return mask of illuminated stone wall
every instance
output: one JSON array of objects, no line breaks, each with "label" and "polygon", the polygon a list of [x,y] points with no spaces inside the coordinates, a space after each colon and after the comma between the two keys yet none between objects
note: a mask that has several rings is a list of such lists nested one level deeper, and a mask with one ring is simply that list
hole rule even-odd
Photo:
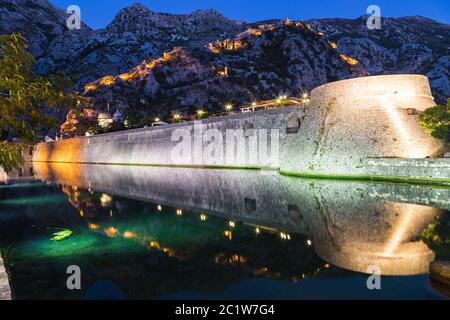
[{"label": "illuminated stone wall", "polygon": [[[271,148],[270,134],[272,129],[279,132],[280,139],[276,139],[280,146],[285,139],[287,122],[292,117],[296,117],[300,107],[294,106],[249,113],[241,113],[223,117],[214,117],[200,121],[182,123],[173,125],[125,131],[89,137],[83,137],[38,144],[33,156],[33,161],[67,162],[74,163],[130,164],[151,165],[187,165],[204,166],[210,165],[240,167],[257,166],[279,168],[279,162],[268,165],[261,157],[254,158],[254,151],[248,147],[249,141],[259,133],[261,129],[267,130],[268,141],[267,146]],[[245,150],[234,149],[235,161],[228,163],[225,156],[220,161],[216,162],[202,157],[202,151],[206,155],[209,142],[203,142],[203,150],[201,146],[205,131],[213,128],[222,135],[224,153],[226,153],[227,130],[240,130],[244,141]],[[173,156],[173,150],[178,145],[180,140],[172,141],[174,137],[178,138],[180,130],[191,137],[191,155],[187,158]],[[219,160],[219,157],[212,160]]]},{"label": "illuminated stone wall", "polygon": [[[257,166],[279,168],[283,171],[312,174],[368,175],[373,173],[383,175],[367,166],[366,158],[421,158],[441,156],[445,153],[443,142],[433,138],[420,127],[418,121],[419,113],[435,105],[427,78],[419,75],[390,75],[359,78],[330,83],[314,89],[311,93],[310,103],[304,106],[287,107],[250,113],[242,113],[224,117],[210,118],[201,122],[203,129],[219,129],[225,138],[226,129],[279,129],[279,163],[263,163],[259,158],[254,161],[249,160],[254,152],[247,147],[245,151],[245,162],[221,163],[211,163],[202,158],[193,140],[192,156],[187,160],[174,162],[172,151],[177,143],[171,140],[173,131],[180,129],[187,130],[196,139],[194,128],[199,122],[191,122],[163,127],[134,130],[91,137],[84,137],[38,145],[33,160],[40,161],[87,163],[168,165],[198,165]],[[413,175],[420,177],[425,176],[417,166]],[[290,125],[300,122],[300,128],[291,130]],[[244,138],[249,141],[252,135],[250,130]],[[402,176],[409,176],[408,172]]]},{"label": "illuminated stone wall", "polygon": [[388,158],[392,157],[407,158],[420,158],[440,156],[444,153],[442,141],[434,139],[419,126],[419,113],[435,105],[427,78],[419,75],[390,75],[359,78],[330,83],[314,89],[311,94],[311,103],[306,107],[301,129],[297,135],[288,137],[286,145],[282,169],[288,171],[310,173],[341,174],[367,174],[364,158]]}]

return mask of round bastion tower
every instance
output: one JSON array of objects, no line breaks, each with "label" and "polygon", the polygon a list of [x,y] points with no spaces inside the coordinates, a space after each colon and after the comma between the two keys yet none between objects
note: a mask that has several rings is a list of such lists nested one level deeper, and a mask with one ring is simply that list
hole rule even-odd
[{"label": "round bastion tower", "polygon": [[365,173],[364,166],[367,158],[421,158],[441,156],[444,151],[444,143],[434,138],[419,126],[419,114],[435,104],[427,77],[420,75],[388,75],[357,78],[329,83],[314,89],[311,93],[311,103],[299,112],[300,130],[294,135],[287,135],[283,142],[281,163],[283,171],[317,174],[332,174],[355,175]]}]

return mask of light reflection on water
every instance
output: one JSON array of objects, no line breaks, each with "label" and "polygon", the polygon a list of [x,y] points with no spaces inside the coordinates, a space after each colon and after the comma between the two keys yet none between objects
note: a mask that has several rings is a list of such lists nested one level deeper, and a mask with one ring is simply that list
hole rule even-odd
[{"label": "light reflection on water", "polygon": [[[369,266],[378,265],[384,275],[399,276],[414,275],[407,284],[411,286],[425,283],[429,264],[436,256],[421,240],[421,233],[428,225],[441,217],[449,206],[445,199],[449,199],[450,190],[397,185],[331,182],[295,179],[254,171],[214,170],[56,164],[38,163],[33,168],[38,180],[54,183],[28,193],[26,188],[13,188],[0,201],[0,216],[14,217],[7,224],[10,232],[1,233],[0,243],[12,274],[12,284],[18,298],[37,298],[45,292],[46,297],[82,298],[97,297],[106,291],[117,292],[118,297],[141,298],[239,297],[249,298],[262,297],[258,286],[275,287],[285,282],[294,283],[317,279],[339,291],[335,282],[359,280],[359,289],[348,290],[348,298],[358,293],[364,297],[371,297],[365,285],[365,274]],[[87,272],[83,293],[69,292],[63,288],[66,276],[63,265],[78,264]],[[284,298],[322,297],[313,289],[302,291],[293,287],[283,293],[272,292]],[[62,242],[51,242],[49,234],[62,228],[74,230],[73,236]],[[439,297],[431,289],[423,289],[417,297]],[[240,294],[234,293],[242,284],[256,282]],[[47,201],[62,195],[65,201]],[[39,284],[30,287],[25,281]],[[333,294],[328,291],[322,298]]]}]

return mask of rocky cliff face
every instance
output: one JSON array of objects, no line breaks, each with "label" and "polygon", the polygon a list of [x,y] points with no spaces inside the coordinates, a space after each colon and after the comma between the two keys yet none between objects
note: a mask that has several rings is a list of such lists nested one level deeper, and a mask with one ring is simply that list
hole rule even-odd
[{"label": "rocky cliff face", "polygon": [[256,100],[271,99],[281,94],[297,95],[303,90],[307,90],[324,83],[340,79],[354,77],[365,72],[354,61],[344,56],[334,49],[327,39],[300,23],[278,23],[261,25],[257,28],[251,28],[233,38],[212,42],[205,47],[189,50],[179,47],[157,59],[145,61],[130,72],[116,76],[108,76],[86,85],[85,94],[96,108],[102,108],[108,104],[121,109],[132,108],[158,110],[159,114],[168,114],[171,109],[181,108],[193,111],[197,108],[203,108],[213,111],[222,111],[225,103],[239,105]]},{"label": "rocky cliff face", "polygon": [[[138,3],[122,10],[105,29],[93,30],[83,24],[81,30],[69,30],[65,27],[66,13],[43,0],[0,0],[0,33],[22,32],[29,40],[30,50],[37,59],[34,69],[43,74],[59,69],[71,74],[79,88],[91,83],[86,93],[100,110],[108,100],[115,107],[146,109],[156,108],[203,107],[215,109],[227,102],[243,103],[256,99],[271,98],[281,93],[293,94],[326,82],[364,74],[364,70],[371,74],[412,73],[425,74],[430,78],[434,94],[440,103],[450,95],[449,53],[450,43],[449,26],[421,17],[385,18],[381,30],[371,31],[366,28],[364,17],[355,20],[341,19],[325,19],[311,20],[310,24],[282,23],[258,23],[248,24],[230,20],[213,10],[197,11],[186,15],[156,14]],[[345,56],[354,58],[360,64],[354,65],[355,61]],[[171,52],[163,60],[164,52]],[[109,79],[96,80],[109,75]],[[128,76],[117,76],[128,72]]]},{"label": "rocky cliff face", "polygon": [[144,60],[159,57],[166,51],[170,51],[177,46],[182,46],[188,49],[199,47],[222,37],[232,36],[244,30],[245,24],[230,20],[214,10],[196,11],[187,15],[175,15],[154,13],[139,3],[120,11],[115,18],[105,29],[92,30],[83,24],[81,30],[67,30],[66,25],[66,20],[68,16],[63,10],[55,7],[45,0],[0,0],[0,33],[21,32],[29,41],[30,52],[38,59],[34,69],[41,73],[46,73],[62,69],[74,78],[79,88],[88,83],[108,74],[116,74],[129,71]]},{"label": "rocky cliff face", "polygon": [[423,74],[429,77],[434,94],[438,102],[444,102],[450,95],[450,26],[418,16],[414,17],[393,18],[383,19],[381,30],[369,30],[366,26],[367,17],[362,17],[354,20],[344,19],[319,19],[310,21],[313,29],[326,34],[330,39],[336,43],[338,50],[357,59],[370,75],[387,74]]}]

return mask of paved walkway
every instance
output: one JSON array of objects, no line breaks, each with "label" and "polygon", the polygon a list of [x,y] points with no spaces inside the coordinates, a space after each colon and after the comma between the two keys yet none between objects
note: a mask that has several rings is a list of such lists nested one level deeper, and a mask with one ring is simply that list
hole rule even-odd
[{"label": "paved walkway", "polygon": [[11,293],[9,283],[8,276],[4,267],[3,259],[2,259],[0,255],[0,300],[11,300]]}]

